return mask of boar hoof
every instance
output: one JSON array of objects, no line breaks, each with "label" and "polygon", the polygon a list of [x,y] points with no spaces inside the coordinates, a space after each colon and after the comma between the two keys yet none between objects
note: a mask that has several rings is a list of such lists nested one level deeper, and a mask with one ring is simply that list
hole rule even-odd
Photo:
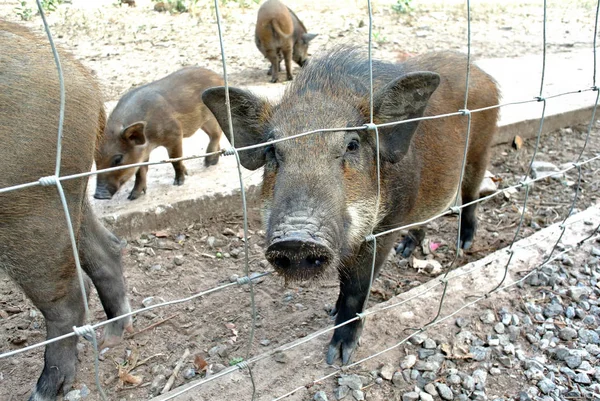
[{"label": "boar hoof", "polygon": [[329,346],[327,354],[326,359],[327,364],[332,365],[339,359],[341,354],[342,365],[346,365],[350,363],[352,358],[353,353],[356,348],[358,344],[357,340],[353,335],[351,339],[336,339],[336,334],[334,334]]},{"label": "boar hoof", "polygon": [[290,74],[287,75],[287,80],[290,81],[294,80],[293,79],[293,76]]},{"label": "boar hoof", "polygon": [[146,189],[145,188],[141,190],[132,190],[128,197],[129,200],[133,200],[137,199],[141,196],[146,193]]},{"label": "boar hoof", "polygon": [[395,250],[397,254],[401,254],[405,258],[409,258],[418,245],[418,242],[414,238],[408,235],[403,238],[401,242],[397,245]]},{"label": "boar hoof", "polygon": [[185,180],[185,176],[183,173],[180,177],[176,177],[173,183],[173,185],[180,186],[184,184]]},{"label": "boar hoof", "polygon": [[278,77],[275,75],[274,74],[270,82],[273,83],[277,83],[278,81]]},{"label": "boar hoof", "polygon": [[204,161],[205,167],[209,167],[217,164],[219,160],[219,156],[217,154],[215,157],[211,156],[212,157],[206,157]]}]

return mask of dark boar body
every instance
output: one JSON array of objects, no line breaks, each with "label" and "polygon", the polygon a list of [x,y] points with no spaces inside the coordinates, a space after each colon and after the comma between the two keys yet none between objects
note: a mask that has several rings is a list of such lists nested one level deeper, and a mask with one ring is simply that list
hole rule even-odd
[{"label": "dark boar body", "polygon": [[[55,186],[35,186],[0,194],[0,266],[23,290],[45,317],[48,339],[72,332],[74,327],[84,324],[84,306],[62,205]],[[0,188],[31,182],[43,177],[54,175],[60,99],[58,76],[48,41],[33,34],[27,29],[16,24],[0,21],[0,130]],[[122,270],[120,241],[100,224],[94,215],[86,196],[87,178],[62,181],[77,241],[82,267],[95,286],[109,319],[130,312]],[[82,65],[69,55],[60,51],[66,91],[65,115],[62,146],[61,176],[90,171],[97,137],[101,134],[106,119],[101,94],[95,81]],[[75,377],[77,362],[77,336],[46,345],[43,371],[31,396],[30,401],[54,400],[58,394],[69,391]],[[104,330],[104,346],[119,340],[124,328],[130,328],[130,318],[123,318],[107,325]]]},{"label": "dark boar body", "polygon": [[[373,255],[372,242],[364,241],[367,235],[429,218],[451,206],[457,192],[467,129],[467,116],[459,116],[408,123],[379,128],[381,172],[381,201],[377,208],[377,159],[375,131],[344,129],[369,123],[369,66],[367,58],[358,50],[347,47],[338,47],[311,61],[288,88],[279,104],[273,105],[243,90],[231,88],[230,93],[236,147],[247,146],[322,128],[340,127],[339,131],[304,136],[239,153],[241,162],[248,170],[264,166],[264,179],[262,188],[263,218],[266,229],[266,257],[275,268],[287,278],[302,279],[320,276],[329,266],[339,271],[340,293],[333,313],[337,313],[336,324],[342,323],[362,312],[369,285]],[[415,57],[401,64],[373,61],[374,123],[384,123],[454,112],[464,108],[466,57],[457,53],[439,52]],[[464,180],[460,189],[463,203],[476,200],[489,157],[489,150],[498,117],[497,108],[473,114]],[[470,80],[468,108],[475,109],[498,104],[499,96],[494,79],[472,64]],[[332,364],[340,355],[344,364],[349,362],[360,334],[362,321],[356,321],[335,329],[326,360]],[[229,137],[224,102],[224,88],[214,88],[204,92],[203,98]],[[461,247],[471,246],[476,226],[475,205],[464,208],[461,231]],[[376,275],[397,239],[393,234],[377,238]],[[407,257],[421,236],[422,230],[412,230],[403,246]]]},{"label": "dark boar body", "polygon": [[255,32],[255,42],[258,49],[271,63],[268,74],[272,76],[271,82],[278,82],[281,59],[285,62],[287,80],[292,80],[292,60],[302,67],[306,64],[308,57],[308,46],[310,41],[318,35],[309,33],[306,28],[293,11],[278,0],[268,0],[259,7]]},{"label": "dark boar body", "polygon": [[[161,79],[131,90],[121,98],[110,115],[95,156],[97,170],[148,161],[151,151],[160,146],[165,146],[171,159],[183,156],[183,139],[191,136],[201,127],[210,138],[206,153],[218,151],[220,147],[221,130],[213,115],[202,102],[201,95],[206,88],[223,85],[223,80],[218,74],[201,67],[185,67]],[[136,174],[134,186],[129,196],[130,200],[136,199],[146,192],[146,177],[149,166],[140,166],[98,174],[96,191],[94,197],[98,199],[110,199],[126,181]],[[187,171],[182,161],[172,162],[175,173],[174,185],[183,185]],[[217,154],[205,158],[205,166],[217,164],[219,158]]]}]

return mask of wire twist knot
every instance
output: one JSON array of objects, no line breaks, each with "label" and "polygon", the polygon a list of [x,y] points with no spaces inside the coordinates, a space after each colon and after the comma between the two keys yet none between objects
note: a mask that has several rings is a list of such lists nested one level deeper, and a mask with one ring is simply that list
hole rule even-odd
[{"label": "wire twist knot", "polygon": [[248,276],[243,276],[245,277],[239,277],[237,280],[237,284],[240,285],[248,284],[252,281],[251,280]]},{"label": "wire twist knot", "polygon": [[539,102],[544,102],[547,100],[543,97],[541,96],[537,96],[533,99],[535,99]]},{"label": "wire twist knot", "polygon": [[242,361],[235,365],[237,366],[239,370],[248,369],[249,369],[249,365],[247,361]]},{"label": "wire twist knot", "polygon": [[59,181],[57,176],[53,175],[52,176],[40,177],[38,181],[41,186],[46,186],[57,185]]},{"label": "wire twist knot", "polygon": [[377,125],[373,123],[367,123],[365,124],[366,130],[371,131],[376,131],[377,129]]},{"label": "wire twist knot", "polygon": [[75,334],[79,336],[84,338],[89,341],[93,341],[93,336],[95,336],[95,332],[92,326],[90,325],[85,325],[80,327],[74,326],[73,325],[73,330]]},{"label": "wire twist knot", "polygon": [[237,150],[233,147],[226,149],[223,150],[223,154],[224,156],[228,156],[235,155],[236,151]]},{"label": "wire twist knot", "polygon": [[454,214],[459,214],[460,212],[460,207],[458,206],[452,206],[448,209]]},{"label": "wire twist knot", "polygon": [[459,109],[459,112],[461,112],[463,116],[471,116],[471,111],[468,109]]},{"label": "wire twist knot", "polygon": [[371,242],[376,240],[376,238],[374,234],[370,234],[366,236],[365,239],[366,242]]}]

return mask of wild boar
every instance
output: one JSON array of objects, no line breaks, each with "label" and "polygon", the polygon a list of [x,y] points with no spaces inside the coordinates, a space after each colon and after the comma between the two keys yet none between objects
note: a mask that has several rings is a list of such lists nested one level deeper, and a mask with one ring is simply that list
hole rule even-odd
[{"label": "wild boar", "polygon": [[[149,161],[151,151],[160,146],[166,147],[170,158],[182,157],[183,139],[191,136],[200,128],[207,133],[210,139],[206,153],[217,152],[220,148],[221,130],[213,115],[202,102],[201,95],[204,90],[213,86],[223,85],[223,80],[219,75],[207,69],[196,66],[183,68],[159,80],[131,90],[122,97],[110,115],[95,156],[96,168],[100,169]],[[128,198],[132,200],[139,198],[146,190],[147,165],[98,174],[94,197],[98,199],[110,199],[126,181],[136,174],[134,186]],[[175,172],[174,185],[183,185],[187,171],[182,161],[172,162]],[[219,159],[219,153],[205,158],[204,162],[206,166],[215,165]]]},{"label": "wild boar", "polygon": [[[376,208],[377,196],[376,142],[374,130],[352,130],[343,127],[362,127],[369,121],[369,62],[358,49],[338,47],[313,60],[297,77],[276,107],[242,89],[230,88],[230,96],[235,144],[239,147],[264,143],[265,147],[239,152],[240,160],[245,168],[252,170],[264,166],[264,178],[262,187],[263,219],[266,229],[266,257],[275,269],[290,279],[303,279],[320,276],[329,267],[339,270],[340,292],[334,311],[337,325],[355,317],[363,310],[371,274],[373,243],[364,239],[370,233],[421,221],[447,209],[456,197],[467,130],[467,118],[460,115],[446,118],[413,122],[379,128],[381,187],[380,205]],[[399,64],[373,60],[373,100],[374,122],[378,124],[455,112],[464,107],[466,57],[457,53],[439,52],[415,57]],[[490,145],[496,129],[498,112],[496,108],[473,113],[464,180],[460,189],[463,204],[478,199],[478,190],[488,162]],[[499,93],[495,80],[472,64],[470,80],[468,109],[498,105]],[[340,356],[344,364],[349,362],[362,328],[362,321],[356,321],[335,329],[326,360],[331,364]],[[213,88],[203,93],[203,99],[230,138],[224,102],[224,88]],[[463,248],[472,242],[476,226],[475,204],[463,209],[461,240]],[[396,239],[393,234],[377,238],[376,275],[386,259]],[[303,136],[271,144],[267,142],[311,130],[340,127],[339,131]]]},{"label": "wild boar", "polygon": [[[23,290],[46,319],[47,338],[51,339],[73,331],[73,327],[84,324],[84,301],[80,290],[63,208],[55,186],[35,186],[0,194],[0,266]],[[0,139],[0,189],[36,180],[55,173],[59,109],[59,90],[58,75],[47,39],[38,37],[24,27],[0,20],[0,40],[4,49],[0,54]],[[87,178],[62,181],[77,241],[82,267],[95,285],[108,319],[130,312],[122,270],[120,241],[97,220],[86,196]],[[61,163],[61,176],[91,171],[96,141],[101,134],[106,119],[101,94],[94,79],[83,66],[67,53],[59,51],[65,80],[66,100]],[[76,375],[77,357],[77,336],[46,345],[44,369],[29,400],[54,400],[59,393],[68,391]],[[104,344],[113,343],[120,338],[124,328],[130,328],[130,318],[123,318],[104,327]]]},{"label": "wild boar", "polygon": [[306,64],[308,57],[308,43],[318,35],[308,33],[304,25],[298,18],[294,12],[278,0],[268,0],[259,7],[255,32],[255,42],[258,49],[271,63],[268,73],[272,77],[270,82],[277,83],[281,59],[285,60],[287,80],[292,80],[292,60],[302,67]]}]

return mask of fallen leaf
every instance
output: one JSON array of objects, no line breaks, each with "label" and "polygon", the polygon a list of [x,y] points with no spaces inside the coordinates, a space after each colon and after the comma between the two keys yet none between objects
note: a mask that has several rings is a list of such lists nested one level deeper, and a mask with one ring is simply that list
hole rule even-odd
[{"label": "fallen leaf", "polygon": [[158,231],[152,234],[154,235],[158,238],[164,238],[168,236],[168,233],[164,231]]},{"label": "fallen leaf", "polygon": [[513,140],[512,145],[513,148],[517,150],[521,149],[521,148],[523,145],[523,139],[518,135],[516,135]]},{"label": "fallen leaf", "polygon": [[208,364],[202,356],[198,354],[196,354],[194,360],[194,365],[197,372],[206,371],[208,367]]},{"label": "fallen leaf", "polygon": [[133,375],[124,370],[120,368],[119,371],[119,378],[123,383],[127,383],[135,385],[138,385],[142,383],[143,379],[143,377]]}]

